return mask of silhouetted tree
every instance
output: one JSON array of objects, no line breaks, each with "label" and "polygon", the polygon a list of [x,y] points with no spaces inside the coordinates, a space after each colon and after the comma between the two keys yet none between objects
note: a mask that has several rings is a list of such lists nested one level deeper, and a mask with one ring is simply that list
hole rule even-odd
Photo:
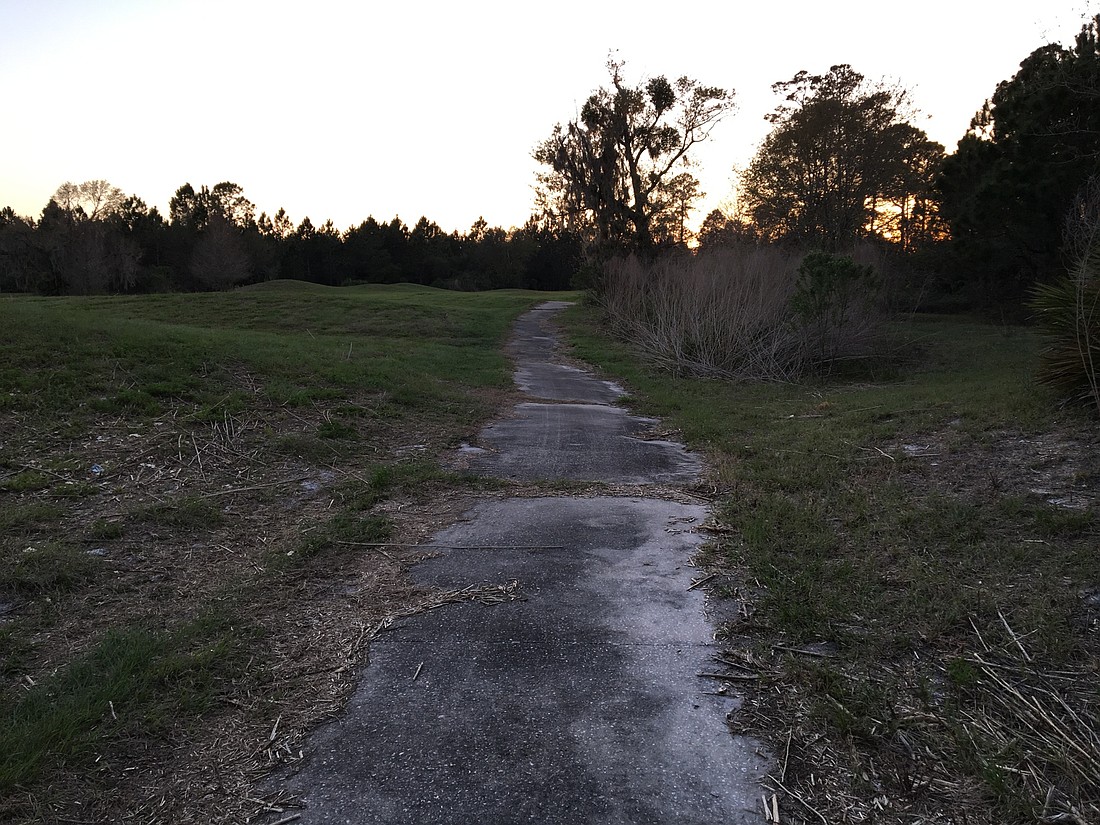
[{"label": "silhouetted tree", "polygon": [[50,293],[94,294],[110,291],[127,291],[134,285],[138,272],[139,248],[121,231],[118,222],[107,220],[116,215],[124,199],[121,191],[104,181],[91,181],[79,185],[64,183],[57,191],[44,210],[36,232],[36,240],[44,254],[45,268],[38,289]]},{"label": "silhouetted tree", "polygon": [[285,253],[284,239],[277,234],[274,222],[265,213],[261,213],[255,224],[255,231],[246,234],[245,239],[249,255],[253,263],[253,274],[258,281],[270,280],[282,277],[282,260]]},{"label": "silhouetted tree", "polygon": [[312,266],[315,281],[329,285],[338,285],[344,281],[342,261],[342,241],[341,234],[330,218],[316,230],[309,244],[309,255],[312,261]]},{"label": "silhouetted tree", "polygon": [[733,92],[702,85],[684,76],[672,82],[660,75],[636,86],[628,85],[622,76],[623,63],[612,59],[608,63],[612,88],[596,90],[585,102],[578,119],[555,127],[551,136],[537,147],[533,156],[549,170],[539,176],[539,207],[546,212],[560,216],[567,228],[584,233],[596,246],[649,251],[654,247],[653,223],[656,191],[688,156],[693,147],[708,137],[716,123],[733,109]]},{"label": "silhouetted tree", "polygon": [[199,196],[205,199],[208,212],[217,212],[229,223],[241,229],[246,229],[254,227],[255,207],[243,194],[243,189],[237,184],[227,181],[216,184],[208,193],[204,186]]},{"label": "silhouetted tree", "polygon": [[169,202],[169,221],[175,227],[197,232],[205,226],[207,218],[206,204],[203,199],[199,197],[190,183],[186,183],[177,189]]},{"label": "silhouetted tree", "polygon": [[661,183],[654,192],[653,236],[656,241],[662,244],[675,244],[684,245],[693,238],[694,233],[689,229],[687,223],[695,202],[706,195],[699,188],[699,181],[689,173],[683,172]]},{"label": "silhouetted tree", "polygon": [[190,270],[194,281],[203,288],[217,290],[227,289],[246,280],[250,274],[250,263],[240,229],[231,222],[219,211],[209,213],[206,224],[195,245]]},{"label": "silhouetted tree", "polygon": [[384,278],[383,283],[396,283],[408,280],[408,251],[409,229],[399,217],[395,216],[391,221],[381,227],[381,236],[383,248],[393,265],[392,269]]},{"label": "silhouetted tree", "polygon": [[20,216],[9,206],[0,211],[0,291],[5,292],[17,291],[22,292],[33,291],[44,274],[46,268],[36,236],[36,228],[33,220]]},{"label": "silhouetted tree", "polygon": [[422,216],[411,230],[408,238],[407,267],[412,279],[416,282],[427,285],[444,285],[457,274],[461,256],[461,246],[457,239],[447,234],[434,222]]},{"label": "silhouetted tree", "polygon": [[542,221],[537,217],[531,217],[523,228],[514,233],[511,239],[511,243],[526,243],[529,250],[526,254],[521,286],[528,289],[547,290],[561,290],[570,289],[574,278],[582,263],[582,239],[578,234],[562,228],[553,222]]},{"label": "silhouetted tree", "polygon": [[927,158],[941,156],[944,149],[902,118],[906,93],[869,83],[848,65],[836,65],[822,76],[800,71],[792,80],[773,84],[773,90],[784,95],[784,102],[767,118],[775,125],[741,178],[740,195],[755,226],[767,239],[787,239],[833,251],[842,250],[871,232],[882,208],[901,211],[931,185]]},{"label": "silhouetted tree", "polygon": [[255,207],[244,195],[241,187],[237,184],[228,181],[216,184],[212,189],[202,186],[197,193],[189,182],[178,188],[169,203],[170,220],[172,224],[196,231],[204,229],[212,214],[217,213],[227,222],[239,228],[244,229],[254,225]]},{"label": "silhouetted tree", "polygon": [[913,251],[946,239],[948,232],[946,223],[941,217],[938,200],[934,192],[935,182],[944,161],[944,149],[941,144],[928,140],[923,131],[911,127],[898,130],[901,163],[895,167],[895,177],[883,193],[872,200],[869,233],[889,240],[905,251]]},{"label": "silhouetted tree", "polygon": [[293,234],[295,228],[293,222],[286,213],[284,208],[280,207],[273,218],[272,225],[274,235],[281,239],[285,239],[289,237]]},{"label": "silhouetted tree", "polygon": [[952,230],[950,269],[963,274],[962,285],[978,304],[999,301],[1019,302],[1036,282],[1046,281],[1061,272],[1061,233],[1063,220],[1081,184],[1100,171],[1100,19],[1099,15],[1083,27],[1071,48],[1050,44],[1031,52],[1011,79],[1003,81],[975,117],[954,154],[946,160],[937,183],[941,212]]},{"label": "silhouetted tree", "polygon": [[121,190],[104,180],[93,180],[77,184],[69,182],[63,183],[54,194],[52,200],[63,210],[72,214],[80,213],[89,220],[104,220],[120,208],[125,198]]},{"label": "silhouetted tree", "polygon": [[521,285],[526,260],[524,255],[526,251],[521,243],[513,243],[507,232],[499,227],[489,227],[483,217],[479,217],[462,240],[462,245],[465,250],[465,271],[455,279],[454,286],[461,289],[472,290],[515,288]]},{"label": "silhouetted tree", "polygon": [[226,289],[246,282],[286,277],[334,285],[358,282],[394,283],[408,282],[464,289],[512,287],[565,288],[576,266],[579,237],[535,220],[522,230],[504,230],[479,217],[467,234],[446,233],[424,215],[410,230],[398,216],[383,225],[372,217],[341,234],[330,219],[318,227],[307,217],[295,228],[284,210],[255,217],[255,209],[238,185],[226,182],[196,190],[189,182],[178,188],[170,199],[169,222],[137,196],[126,196],[103,181],[59,187],[64,207],[51,198],[38,222],[20,217],[9,208],[0,211],[0,291],[32,289],[51,294]]},{"label": "silhouetted tree", "polygon": [[401,274],[387,246],[385,234],[387,230],[372,216],[358,226],[350,229],[344,235],[345,256],[347,263],[346,278],[353,281],[375,283],[393,283],[401,280]]},{"label": "silhouetted tree", "polygon": [[124,198],[116,210],[107,220],[113,231],[130,242],[137,253],[138,270],[132,283],[125,287],[125,291],[162,291],[172,287],[167,266],[170,243],[168,226],[156,207],[151,208],[139,197],[132,195]]},{"label": "silhouetted tree", "polygon": [[756,244],[759,239],[752,225],[737,218],[726,216],[719,208],[711,211],[703,221],[698,234],[699,247],[701,251],[711,250],[717,248]]}]

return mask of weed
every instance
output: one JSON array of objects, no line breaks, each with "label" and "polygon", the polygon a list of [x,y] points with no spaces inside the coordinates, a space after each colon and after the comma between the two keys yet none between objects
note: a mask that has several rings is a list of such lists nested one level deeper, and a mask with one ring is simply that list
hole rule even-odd
[{"label": "weed", "polygon": [[979,679],[979,674],[977,670],[970,661],[963,659],[955,658],[948,661],[947,675],[956,685],[962,688],[967,688],[975,686]]},{"label": "weed", "polygon": [[87,533],[87,538],[96,541],[108,541],[120,538],[125,534],[125,527],[121,521],[113,521],[102,519],[98,519],[89,526]]},{"label": "weed", "polygon": [[219,508],[210,499],[193,496],[187,496],[174,501],[154,505],[145,509],[138,514],[138,518],[145,523],[185,530],[195,530],[214,527],[222,523],[225,517]]},{"label": "weed", "polygon": [[61,498],[84,498],[96,495],[101,491],[96,485],[85,482],[70,482],[72,481],[52,487],[50,491],[50,495]]},{"label": "weed", "polygon": [[1034,510],[1035,524],[1039,534],[1051,538],[1067,538],[1084,537],[1095,531],[1095,516],[1093,512],[1088,510],[1074,510],[1061,508],[1054,506],[1039,506]]},{"label": "weed", "polygon": [[11,504],[0,508],[0,531],[27,534],[33,532],[37,528],[55,521],[61,515],[62,511],[57,505],[41,502],[32,502],[25,504]]},{"label": "weed", "polygon": [[86,553],[78,545],[50,542],[3,551],[3,563],[0,567],[0,590],[25,595],[62,592],[76,589],[92,581],[99,572],[102,565],[99,559]]},{"label": "weed", "polygon": [[160,405],[156,398],[143,390],[124,388],[112,396],[94,399],[91,403],[92,408],[99,412],[116,414],[121,413],[144,415],[154,415],[160,411]]},{"label": "weed", "polygon": [[278,453],[317,463],[325,463],[333,457],[335,451],[331,445],[317,437],[298,434],[289,434],[276,437],[271,444],[271,449]]},{"label": "weed", "polygon": [[88,765],[111,739],[139,735],[144,738],[160,736],[175,727],[181,714],[192,717],[209,708],[229,677],[236,675],[243,664],[243,642],[248,633],[241,623],[210,612],[172,632],[155,632],[139,626],[110,630],[89,652],[47,680],[32,687],[21,696],[0,706],[0,792],[30,784],[52,764]]},{"label": "weed", "polygon": [[231,391],[223,397],[211,402],[201,404],[189,417],[190,421],[200,424],[222,423],[227,415],[235,415],[243,412],[248,409],[250,397],[241,391]]},{"label": "weed", "polygon": [[31,492],[47,488],[52,483],[52,479],[46,474],[36,470],[25,470],[0,481],[0,488],[12,493]]},{"label": "weed", "polygon": [[358,438],[358,431],[354,426],[338,421],[330,421],[323,422],[318,428],[318,437],[326,439],[354,439]]},{"label": "weed", "polygon": [[24,669],[34,649],[34,645],[20,629],[6,624],[0,624],[0,674],[7,676],[17,675]]},{"label": "weed", "polygon": [[362,515],[355,513],[339,513],[321,526],[312,529],[297,546],[281,556],[277,554],[273,560],[277,568],[285,569],[300,566],[323,554],[346,553],[361,545],[383,541],[391,535],[392,523],[383,516]]}]

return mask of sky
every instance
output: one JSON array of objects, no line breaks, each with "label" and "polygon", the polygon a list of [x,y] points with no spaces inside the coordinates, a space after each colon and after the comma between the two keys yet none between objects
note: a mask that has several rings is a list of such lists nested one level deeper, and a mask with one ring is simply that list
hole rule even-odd
[{"label": "sky", "polygon": [[411,226],[423,214],[447,231],[466,231],[479,217],[504,228],[522,225],[532,211],[537,166],[530,153],[556,124],[573,118],[591,91],[606,83],[609,51],[624,61],[627,80],[686,76],[735,91],[739,109],[716,127],[692,169],[706,193],[695,220],[734,198],[734,168],[746,166],[770,126],[763,118],[777,103],[770,84],[845,62],[867,77],[908,87],[920,113],[913,122],[951,151],[982,104],[1031,51],[1048,42],[1070,43],[1087,17],[1100,12],[1097,0],[925,0],[921,3],[801,0],[681,2],[561,0],[549,3],[435,0],[414,3],[317,0],[0,0],[0,205],[35,218],[60,184],[102,178],[164,211],[176,188],[235,181],[261,213],[285,208],[294,222],[332,219],[338,228],[399,216]]}]

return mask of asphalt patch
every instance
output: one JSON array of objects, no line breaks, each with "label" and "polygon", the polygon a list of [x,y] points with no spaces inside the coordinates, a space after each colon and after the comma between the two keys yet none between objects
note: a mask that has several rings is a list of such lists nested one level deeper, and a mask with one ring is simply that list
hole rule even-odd
[{"label": "asphalt patch", "polygon": [[714,646],[700,591],[688,589],[697,572],[687,561],[701,539],[682,527],[705,518],[703,507],[644,499],[563,497],[482,502],[468,516],[469,520],[434,536],[432,544],[456,547],[415,568],[420,584],[446,589],[518,579],[525,599],[489,607],[465,603],[412,618],[372,643],[370,665],[344,716],[320,730],[312,745],[316,755],[289,785],[306,803],[302,822],[423,823],[493,822],[713,823],[757,821],[755,779],[764,767],[749,741],[732,737],[724,721],[736,701],[706,694],[714,685],[696,674],[709,669]]},{"label": "asphalt patch", "polygon": [[646,484],[693,483],[701,473],[701,462],[677,443],[660,440],[647,440],[641,437],[657,424],[656,420],[632,415],[623,408],[591,404],[522,403],[515,407],[513,417],[490,425],[482,430],[478,443],[490,452],[470,458],[469,471],[483,475],[520,480],[552,480],[561,479]]}]

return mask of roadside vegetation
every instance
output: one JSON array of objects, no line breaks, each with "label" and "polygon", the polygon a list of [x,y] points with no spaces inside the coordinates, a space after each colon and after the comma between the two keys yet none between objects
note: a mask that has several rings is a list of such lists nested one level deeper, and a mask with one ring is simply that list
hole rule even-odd
[{"label": "roadside vegetation", "polygon": [[0,536],[0,821],[242,820],[278,804],[249,797],[249,780],[300,753],[297,746],[309,725],[339,708],[366,643],[386,617],[441,597],[416,591],[403,573],[418,552],[405,547],[446,517],[444,495],[474,483],[438,468],[437,454],[473,435],[511,389],[511,367],[502,350],[513,317],[545,296],[531,292],[461,293],[407,286],[336,289],[294,282],[276,282],[229,293],[100,298],[3,297],[0,309]]},{"label": "roadside vegetation", "polygon": [[633,394],[630,404],[662,418],[707,458],[712,472],[706,492],[715,497],[715,521],[706,555],[715,595],[734,600],[739,617],[724,627],[732,685],[743,687],[746,673],[760,677],[732,725],[766,739],[777,762],[770,785],[779,796],[784,822],[1096,822],[1100,808],[1100,428],[1078,408],[1058,408],[1055,395],[1035,385],[1040,340],[1033,331],[960,318],[918,316],[889,322],[878,355],[842,372],[798,382],[743,383],[675,375],[607,335],[601,311],[589,306],[573,310],[568,318],[577,356],[623,380]]},{"label": "roadside vegetation", "polygon": [[601,305],[613,335],[630,343],[652,361],[679,374],[718,377],[730,380],[794,380],[804,375],[840,368],[848,361],[868,357],[879,342],[884,314],[881,297],[880,257],[871,246],[857,251],[878,265],[858,263],[852,257],[816,252],[803,256],[788,250],[740,244],[694,255],[668,255],[649,263],[635,256],[610,260],[593,298]]},{"label": "roadside vegetation", "polygon": [[684,83],[682,97],[669,96],[661,77],[631,87],[612,61],[610,88],[595,91],[577,117],[540,146],[542,200],[586,232],[590,304],[570,314],[576,354],[624,382],[643,411],[661,418],[708,458],[715,519],[706,556],[713,593],[731,598],[737,617],[724,627],[728,686],[751,687],[733,726],[766,739],[775,760],[768,822],[1094,823],[1100,821],[1100,428],[1097,423],[1100,347],[1100,130],[1100,17],[1091,17],[1070,45],[1048,44],[1032,51],[981,107],[951,155],[919,129],[905,89],[870,80],[844,63],[777,82],[771,130],[737,178],[734,208],[707,215],[691,250],[657,241],[653,231],[675,172],[660,159],[688,147],[730,106],[731,93]]}]

